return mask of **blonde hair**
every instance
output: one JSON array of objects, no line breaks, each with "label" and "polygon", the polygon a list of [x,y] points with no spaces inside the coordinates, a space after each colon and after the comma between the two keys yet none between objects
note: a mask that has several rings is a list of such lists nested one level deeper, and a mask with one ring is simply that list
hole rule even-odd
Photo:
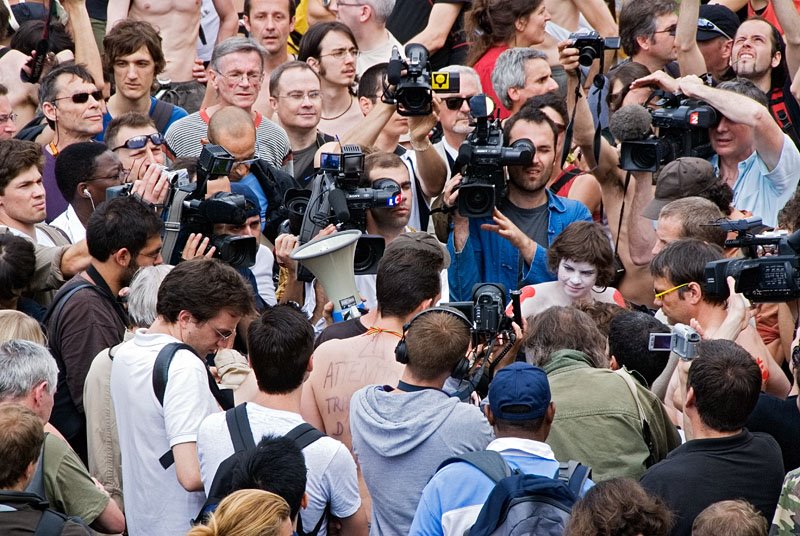
[{"label": "blonde hair", "polygon": [[262,536],[281,536],[281,527],[290,517],[290,510],[286,501],[278,495],[262,490],[245,489],[237,491],[223,499],[206,524],[196,526],[188,532],[186,536],[249,536],[255,534]]},{"label": "blonde hair", "polygon": [[14,310],[0,310],[0,343],[12,340],[19,339],[25,340],[37,343],[43,346],[47,346],[47,342],[46,337],[39,323],[31,317],[21,312]]}]

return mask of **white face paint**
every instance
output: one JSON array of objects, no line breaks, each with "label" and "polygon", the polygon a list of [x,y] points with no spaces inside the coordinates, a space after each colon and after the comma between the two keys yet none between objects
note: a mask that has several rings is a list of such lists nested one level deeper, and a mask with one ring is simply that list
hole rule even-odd
[{"label": "white face paint", "polygon": [[562,259],[559,264],[558,271],[558,280],[561,284],[566,295],[574,301],[582,300],[588,298],[596,282],[597,276],[597,270],[595,266],[589,263],[575,261],[567,259]]}]

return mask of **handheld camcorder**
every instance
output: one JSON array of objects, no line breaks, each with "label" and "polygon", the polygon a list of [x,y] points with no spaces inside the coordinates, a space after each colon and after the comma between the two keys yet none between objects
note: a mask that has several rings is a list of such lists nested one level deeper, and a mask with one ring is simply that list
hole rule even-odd
[{"label": "handheld camcorder", "polygon": [[[366,210],[374,208],[391,208],[399,205],[402,200],[400,187],[395,180],[382,179],[375,182],[375,187],[361,187],[364,177],[364,155],[358,145],[343,145],[341,154],[322,153],[320,170],[312,180],[311,190],[290,189],[285,195],[284,204],[291,216],[281,225],[281,232],[294,234],[299,237],[299,245],[303,245],[315,237],[323,228],[332,223],[341,230],[356,229],[366,233]],[[385,241],[381,236],[363,235],[357,243],[355,256],[355,274],[376,274],[378,262],[384,253]],[[298,273],[298,279],[311,282],[313,275],[302,268]]]},{"label": "handheld camcorder", "polygon": [[662,166],[680,157],[692,157],[707,158],[714,153],[710,141],[708,131],[719,123],[720,115],[713,107],[700,101],[669,95],[657,103],[663,107],[651,111],[651,125],[658,128],[658,132],[644,139],[623,141],[620,150],[620,167],[627,171],[636,171],[655,172]]},{"label": "handheld camcorder", "polygon": [[207,181],[229,175],[235,159],[221,146],[204,144],[197,166],[197,182],[180,186],[173,191],[165,225],[165,234],[162,254],[166,263],[177,264],[181,259],[181,254],[190,233],[200,233],[210,238],[210,246],[216,247],[215,257],[236,268],[248,268],[254,265],[258,246],[257,238],[228,235],[218,235],[214,233],[214,224],[243,225],[247,219],[245,207],[246,201],[244,196],[227,192],[218,192],[206,200]]},{"label": "handheld camcorder", "polygon": [[506,183],[504,166],[516,165],[521,166],[529,165],[532,161],[535,151],[533,143],[527,139],[521,139],[514,142],[510,147],[504,146],[504,134],[499,119],[490,120],[492,109],[491,100],[484,95],[476,95],[470,99],[470,114],[475,122],[475,128],[461,145],[455,164],[455,169],[463,175],[459,189],[458,202],[458,211],[462,216],[471,218],[490,217],[496,204],[497,197],[505,191]]},{"label": "handheld camcorder", "polygon": [[[393,47],[392,54],[387,67],[387,72],[382,100],[387,103],[396,105],[399,114],[405,116],[422,116],[429,115],[432,110],[432,92],[455,93],[460,92],[460,73],[440,72],[431,72],[428,50],[422,44],[410,43],[405,46],[406,60],[401,56],[397,46]],[[390,86],[394,86],[393,91]]]},{"label": "handheld camcorder", "polygon": [[651,351],[670,351],[674,352],[683,360],[693,360],[697,355],[697,346],[701,339],[700,335],[692,328],[684,324],[678,323],[672,327],[672,333],[650,333],[648,348]]},{"label": "handheld camcorder", "polygon": [[598,32],[593,31],[585,33],[574,33],[570,34],[569,39],[573,41],[572,47],[579,49],[579,62],[581,66],[590,67],[596,59],[601,58],[605,50],[616,50],[620,48],[620,37],[614,37],[602,38]]},{"label": "handheld camcorder", "polygon": [[[726,279],[730,275],[736,280],[735,291],[742,294],[751,302],[782,302],[800,298],[800,261],[797,256],[800,251],[800,230],[788,236],[762,235],[752,233],[755,228],[764,228],[760,218],[748,218],[750,219],[725,222],[719,224],[724,230],[737,232],[737,238],[725,242],[726,247],[740,247],[748,258],[741,259],[725,259],[711,262],[706,265],[704,275],[704,292],[711,296],[729,297],[729,290]],[[774,249],[778,254],[758,257],[758,247],[765,249]]]}]

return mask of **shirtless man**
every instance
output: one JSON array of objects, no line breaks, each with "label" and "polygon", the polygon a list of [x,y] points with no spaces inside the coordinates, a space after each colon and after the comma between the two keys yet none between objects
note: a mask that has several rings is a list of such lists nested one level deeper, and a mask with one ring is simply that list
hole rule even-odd
[{"label": "shirtless man", "polygon": [[203,98],[205,88],[194,80],[192,72],[196,56],[196,44],[199,36],[201,0],[109,0],[108,4],[106,34],[120,20],[127,18],[149,22],[158,29],[162,39],[162,45],[166,58],[166,66],[161,75],[161,80],[169,80],[170,88],[161,99],[186,109],[190,113],[198,110]]}]

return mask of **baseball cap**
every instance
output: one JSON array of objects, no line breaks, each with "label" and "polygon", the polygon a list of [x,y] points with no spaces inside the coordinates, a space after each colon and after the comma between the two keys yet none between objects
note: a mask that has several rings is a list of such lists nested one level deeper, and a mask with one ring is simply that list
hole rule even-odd
[{"label": "baseball cap", "polygon": [[542,369],[524,362],[515,362],[496,373],[490,384],[489,393],[489,404],[493,414],[497,418],[514,421],[538,419],[544,416],[551,401],[551,393],[546,373]]},{"label": "baseball cap", "polygon": [[418,231],[420,232],[406,232],[399,235],[386,247],[386,252],[396,248],[410,248],[417,251],[423,251],[431,253],[437,253],[441,255],[443,260],[443,269],[449,268],[450,262],[450,257],[446,247],[439,242],[434,236],[426,232]]},{"label": "baseball cap", "polygon": [[670,202],[684,197],[695,196],[706,191],[719,182],[719,178],[715,173],[712,164],[703,159],[694,157],[681,157],[665,165],[658,174],[654,197],[643,211],[642,216],[648,219],[657,220],[661,209]]},{"label": "baseball cap", "polygon": [[729,39],[733,39],[740,23],[738,16],[732,10],[722,5],[717,4],[709,5],[700,5],[696,41],[705,41],[720,37],[725,37]]},{"label": "baseball cap", "polygon": [[258,215],[260,215],[260,203],[256,195],[251,188],[243,184],[236,182],[231,182],[231,193],[241,195],[245,197],[246,204],[245,205],[245,214],[247,218]]}]

